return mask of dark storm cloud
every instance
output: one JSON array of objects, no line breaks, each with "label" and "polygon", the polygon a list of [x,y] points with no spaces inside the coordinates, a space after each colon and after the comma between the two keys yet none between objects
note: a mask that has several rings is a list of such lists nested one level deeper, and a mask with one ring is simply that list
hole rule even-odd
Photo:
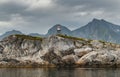
[{"label": "dark storm cloud", "polygon": [[10,21],[11,15],[18,14],[22,13],[26,8],[27,6],[17,2],[13,1],[8,1],[4,3],[0,3],[0,17],[1,15],[0,20],[4,19],[3,20],[7,19],[5,20],[8,20],[9,19]]},{"label": "dark storm cloud", "polygon": [[110,21],[115,23],[120,24],[118,20],[120,19],[120,14],[119,16],[120,10],[119,11],[120,5],[120,1],[118,0],[43,0],[45,1],[41,0],[1,0],[0,3],[0,33],[1,33],[6,30],[11,29],[18,29],[27,33],[33,32],[46,33],[49,28],[58,23],[62,24],[68,27],[70,27],[70,29],[74,29],[81,26],[85,25],[88,22],[95,18],[102,19],[100,18],[106,19]]},{"label": "dark storm cloud", "polygon": [[0,4],[0,10],[9,14],[16,13],[20,13],[24,11],[24,8],[25,10],[27,6],[24,5],[17,2],[10,1],[2,4]]},{"label": "dark storm cloud", "polygon": [[[120,6],[119,6],[119,3],[120,1],[119,0],[56,0],[56,2],[57,4],[63,5],[68,7],[75,7],[75,6],[83,5],[86,6],[88,9],[94,9],[94,8],[106,8],[106,9],[112,9],[113,10],[113,8],[119,8]],[[117,7],[116,7],[117,6]],[[119,6],[119,7],[118,6]]]}]

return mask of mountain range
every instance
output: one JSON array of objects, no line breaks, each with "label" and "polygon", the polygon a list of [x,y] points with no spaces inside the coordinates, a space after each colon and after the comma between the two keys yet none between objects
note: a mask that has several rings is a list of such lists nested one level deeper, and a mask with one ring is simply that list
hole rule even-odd
[{"label": "mountain range", "polygon": [[15,30],[11,30],[13,31],[8,31],[3,34],[0,36],[0,40],[2,40],[2,39],[11,35],[18,34],[24,34],[22,32]]},{"label": "mountain range", "polygon": [[[27,35],[34,36],[42,36],[42,37],[56,34],[57,32],[56,30],[58,25],[62,26],[61,27],[61,33],[64,34],[72,36],[85,38],[97,40],[101,40],[114,43],[119,43],[120,45],[120,25],[117,25],[107,21],[103,19],[99,20],[100,19],[93,19],[93,20],[84,26],[83,26],[72,31],[70,30],[66,27],[59,24],[57,24],[48,30],[48,33],[45,35],[40,34],[36,33],[31,33]],[[10,36],[8,35],[19,34],[23,34],[22,32],[15,30],[11,30],[13,31],[9,31],[0,36],[0,39],[3,39],[5,37]]]},{"label": "mountain range", "polygon": [[103,20],[94,19],[86,25],[73,31],[72,32],[73,36],[86,38],[91,39],[102,40],[115,43],[120,43],[120,26],[118,25],[116,25],[102,19]]}]

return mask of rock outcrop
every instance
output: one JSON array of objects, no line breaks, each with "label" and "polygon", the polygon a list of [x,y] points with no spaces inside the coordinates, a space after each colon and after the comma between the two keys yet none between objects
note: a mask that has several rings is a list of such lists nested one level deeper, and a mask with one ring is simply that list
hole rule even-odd
[{"label": "rock outcrop", "polygon": [[114,67],[119,67],[120,63],[120,45],[106,42],[101,41],[97,40],[91,40],[80,38],[73,37],[69,36],[59,35],[55,35],[44,38],[28,36],[24,35],[11,35],[11,36],[4,38],[0,43],[0,67],[45,67],[43,66],[47,67],[62,66],[60,67],[69,66],[74,66],[95,67],[111,67],[116,66]]}]

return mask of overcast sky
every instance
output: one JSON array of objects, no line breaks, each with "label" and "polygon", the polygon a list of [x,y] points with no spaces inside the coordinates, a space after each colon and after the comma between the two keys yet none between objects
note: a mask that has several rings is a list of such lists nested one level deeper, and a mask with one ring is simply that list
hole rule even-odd
[{"label": "overcast sky", "polygon": [[68,27],[72,30],[82,26],[86,24],[90,21],[92,21],[93,18],[104,19],[106,20],[114,23],[120,25],[120,0],[0,0],[0,34],[4,33],[6,31],[14,29],[22,31],[24,33],[38,33],[43,34],[47,33],[47,31],[48,29],[56,24],[61,24]]}]

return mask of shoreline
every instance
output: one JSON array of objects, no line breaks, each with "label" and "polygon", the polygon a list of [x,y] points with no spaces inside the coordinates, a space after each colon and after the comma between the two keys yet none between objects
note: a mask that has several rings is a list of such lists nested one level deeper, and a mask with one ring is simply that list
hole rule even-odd
[{"label": "shoreline", "polygon": [[5,65],[0,64],[0,68],[120,68],[120,64],[116,65],[117,64],[112,65],[108,64],[96,65],[76,65],[78,64],[74,65],[67,65],[63,66],[61,65],[57,66],[52,64],[44,65],[40,64],[34,65],[35,64],[23,65],[18,65],[20,64],[16,65],[11,64]]}]

